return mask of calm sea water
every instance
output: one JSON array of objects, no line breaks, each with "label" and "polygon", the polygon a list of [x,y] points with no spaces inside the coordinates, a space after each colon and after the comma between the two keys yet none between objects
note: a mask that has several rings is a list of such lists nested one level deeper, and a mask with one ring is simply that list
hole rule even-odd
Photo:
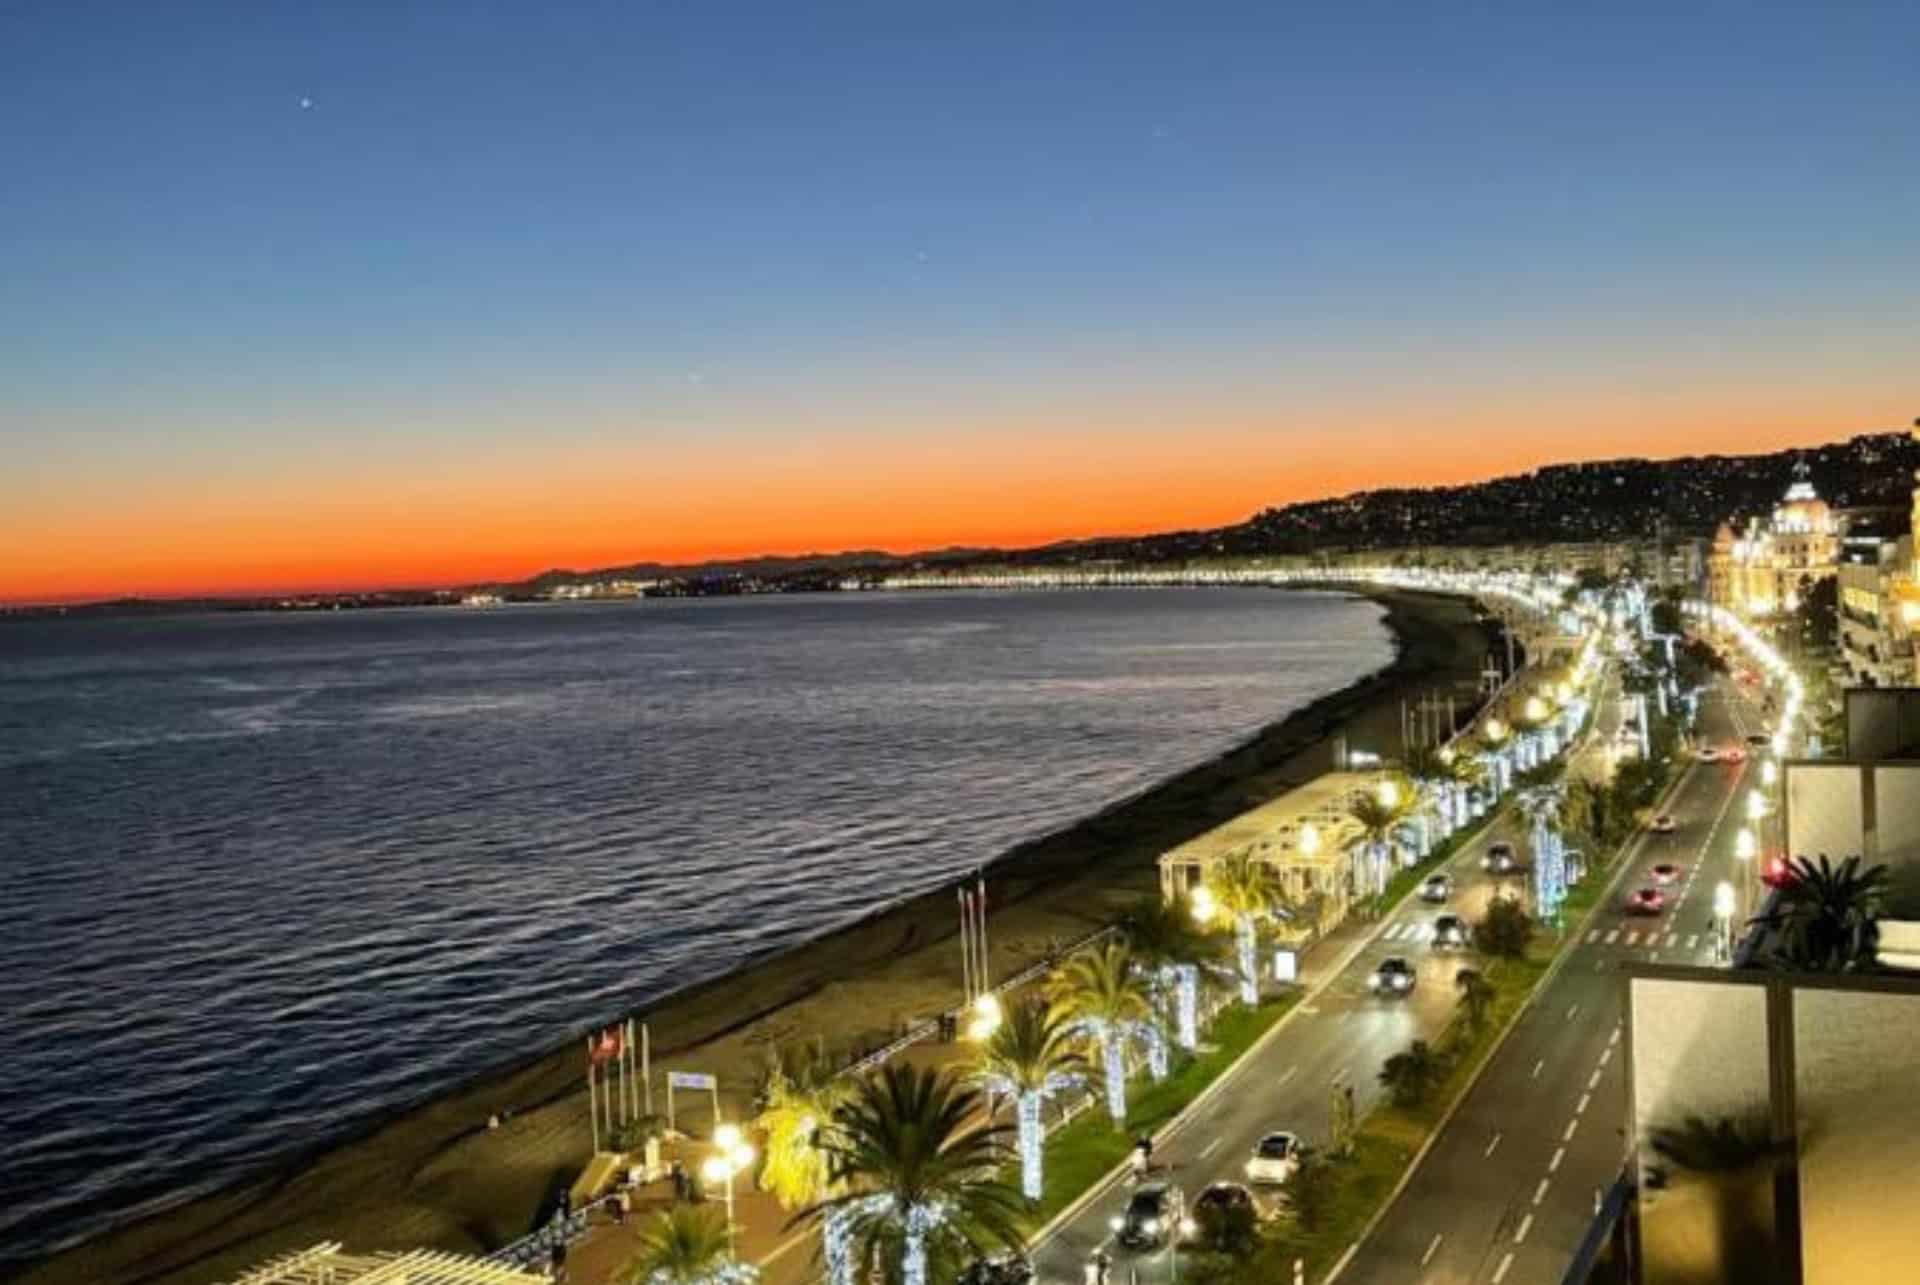
[{"label": "calm sea water", "polygon": [[228,1181],[282,1149],[567,1037],[590,1022],[944,879],[1223,749],[1262,725],[1392,659],[1378,606],[1340,596],[1218,590],[860,596],[23,624],[0,628],[0,1260],[33,1256]]}]

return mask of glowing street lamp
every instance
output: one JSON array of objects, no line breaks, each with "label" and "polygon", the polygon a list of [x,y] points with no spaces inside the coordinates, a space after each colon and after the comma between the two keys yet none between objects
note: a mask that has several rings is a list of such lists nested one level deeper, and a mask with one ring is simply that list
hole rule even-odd
[{"label": "glowing street lamp", "polygon": [[1203,926],[1211,922],[1217,911],[1217,905],[1211,891],[1202,884],[1194,890],[1190,898],[1191,912],[1196,922]]},{"label": "glowing street lamp", "polygon": [[1376,791],[1378,799],[1384,807],[1393,808],[1399,804],[1399,792],[1397,784],[1391,780],[1382,780],[1379,784]]},{"label": "glowing street lamp", "polygon": [[1505,725],[1497,718],[1489,718],[1484,725],[1483,732],[1486,739],[1492,744],[1496,744],[1505,739],[1507,732]]},{"label": "glowing street lamp", "polygon": [[1308,822],[1301,827],[1298,842],[1299,849],[1303,854],[1311,856],[1320,850],[1320,835],[1316,826]]},{"label": "glowing street lamp", "polygon": [[725,1185],[729,1255],[734,1255],[735,1246],[734,1212],[734,1177],[751,1166],[756,1158],[752,1147],[746,1143],[738,1127],[724,1122],[716,1128],[714,1136],[715,1153],[704,1161],[701,1172],[704,1179],[712,1185]]},{"label": "glowing street lamp", "polygon": [[1754,832],[1749,828],[1742,827],[1735,836],[1735,857],[1742,862],[1751,862],[1757,853],[1757,842]]},{"label": "glowing street lamp", "polygon": [[1539,723],[1547,717],[1548,712],[1547,705],[1537,694],[1529,697],[1523,708],[1523,713],[1526,720],[1532,723]]},{"label": "glowing street lamp", "polygon": [[984,992],[975,1001],[966,1034],[969,1039],[982,1044],[992,1036],[1002,1023],[1003,1011],[998,997],[990,992]]},{"label": "glowing street lamp", "polygon": [[1735,892],[1731,882],[1721,881],[1715,887],[1713,905],[1714,914],[1720,928],[1722,941],[1722,950],[1728,957],[1732,954],[1732,927],[1735,904]]},{"label": "glowing street lamp", "polygon": [[1762,784],[1769,789],[1776,785],[1778,778],[1778,765],[1776,761],[1770,758],[1763,762],[1761,772]]},{"label": "glowing street lamp", "polygon": [[1746,806],[1747,817],[1750,821],[1757,822],[1768,814],[1768,808],[1765,798],[1758,789],[1753,789],[1748,796]]}]

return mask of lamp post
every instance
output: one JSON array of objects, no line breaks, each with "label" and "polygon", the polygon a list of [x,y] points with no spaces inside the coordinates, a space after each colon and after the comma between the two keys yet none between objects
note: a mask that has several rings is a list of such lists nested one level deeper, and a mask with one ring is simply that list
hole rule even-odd
[{"label": "lamp post", "polygon": [[1736,833],[1734,854],[1738,862],[1741,873],[1741,900],[1747,914],[1751,914],[1753,892],[1752,883],[1754,859],[1757,853],[1758,845],[1754,832],[1749,828],[1743,827]]},{"label": "lamp post", "polygon": [[715,1153],[703,1162],[702,1177],[715,1185],[724,1183],[729,1255],[735,1256],[735,1225],[734,1176],[750,1167],[755,1158],[753,1148],[746,1143],[738,1127],[724,1122],[716,1128],[714,1137]]},{"label": "lamp post", "polygon": [[1730,960],[1732,953],[1732,926],[1735,898],[1734,889],[1728,881],[1722,881],[1716,885],[1713,904],[1715,916],[1719,927],[1719,951],[1722,958]]}]

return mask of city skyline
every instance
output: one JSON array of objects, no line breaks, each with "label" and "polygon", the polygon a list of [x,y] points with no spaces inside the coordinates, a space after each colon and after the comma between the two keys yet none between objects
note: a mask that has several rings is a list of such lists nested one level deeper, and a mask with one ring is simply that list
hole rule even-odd
[{"label": "city skyline", "polygon": [[161,15],[128,6],[16,16],[1,60],[8,111],[63,138],[0,141],[18,195],[0,215],[0,331],[12,362],[0,447],[0,601],[340,589],[514,579],[548,568],[878,547],[1011,546],[1236,522],[1267,506],[1381,486],[1455,483],[1586,457],[1744,453],[1831,440],[1908,423],[1916,333],[1913,135],[1920,97],[1901,61],[1920,23],[1896,5],[1831,17],[1781,9],[1533,20],[1523,15],[1221,12],[1205,24],[1091,7],[935,24],[875,10],[640,15],[614,6],[457,19],[429,7]]}]

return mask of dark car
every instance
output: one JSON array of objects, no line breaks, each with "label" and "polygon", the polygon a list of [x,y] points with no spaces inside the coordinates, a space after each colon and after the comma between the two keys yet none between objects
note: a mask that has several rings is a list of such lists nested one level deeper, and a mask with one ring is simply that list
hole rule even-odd
[{"label": "dark car", "polygon": [[1680,881],[1684,873],[1682,867],[1672,863],[1660,863],[1652,867],[1649,872],[1654,884],[1661,886],[1669,886]]},{"label": "dark car", "polygon": [[1258,1214],[1249,1188],[1236,1183],[1216,1182],[1205,1188],[1194,1201],[1188,1216],[1182,1220],[1180,1231],[1182,1243],[1229,1252],[1252,1242]]},{"label": "dark car", "polygon": [[1508,874],[1518,869],[1518,861],[1513,845],[1505,840],[1490,844],[1482,858],[1482,869],[1497,874]]},{"label": "dark car", "polygon": [[1017,1254],[1005,1254],[977,1260],[958,1276],[958,1285],[1030,1285],[1034,1275],[1031,1264],[1024,1256]]},{"label": "dark car", "polygon": [[1177,1192],[1170,1184],[1156,1183],[1136,1189],[1123,1214],[1111,1220],[1118,1244],[1130,1249],[1150,1249],[1162,1246],[1173,1230],[1173,1221],[1176,1216]]},{"label": "dark car", "polygon": [[1771,745],[1771,738],[1767,735],[1759,733],[1750,734],[1745,738],[1748,745],[1758,748],[1763,748]]},{"label": "dark car", "polygon": [[1460,916],[1452,914],[1443,914],[1434,919],[1432,945],[1435,949],[1463,949],[1469,944],[1470,936],[1467,924]]},{"label": "dark car", "polygon": [[1413,990],[1417,980],[1417,972],[1405,957],[1391,957],[1382,961],[1370,978],[1369,987],[1375,994],[1391,996],[1407,995]]}]

